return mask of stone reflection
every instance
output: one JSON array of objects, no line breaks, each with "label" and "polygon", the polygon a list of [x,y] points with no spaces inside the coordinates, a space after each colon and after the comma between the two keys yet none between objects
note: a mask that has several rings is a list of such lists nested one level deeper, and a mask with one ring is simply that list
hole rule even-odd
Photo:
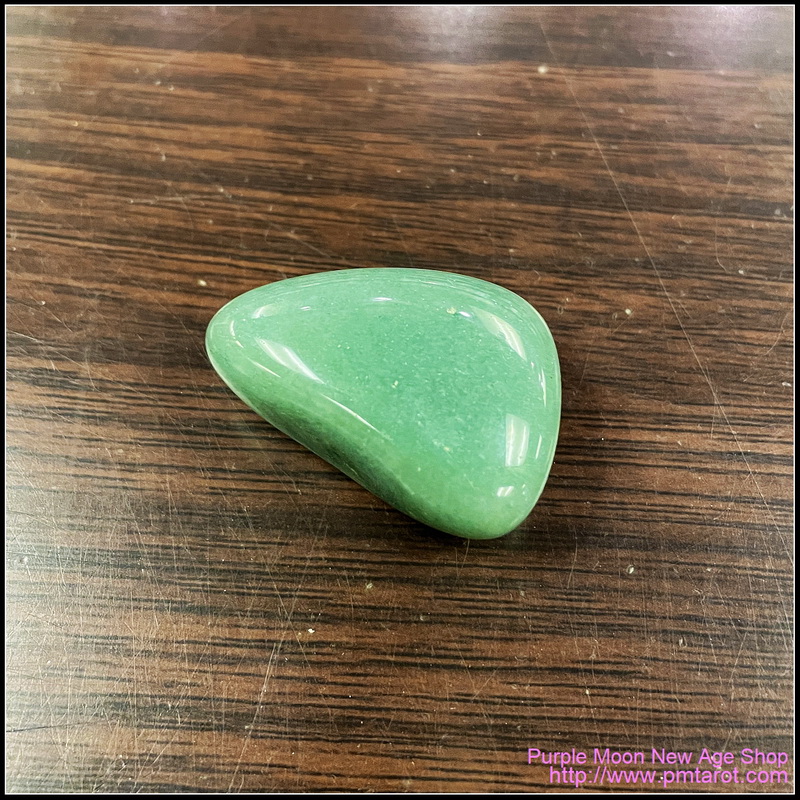
[{"label": "stone reflection", "polygon": [[523,465],[526,459],[529,447],[530,435],[530,427],[528,422],[513,414],[506,414],[505,462],[506,467],[517,467]]},{"label": "stone reflection", "polygon": [[279,364],[292,371],[319,383],[323,383],[322,379],[313,372],[292,349],[284,345],[266,340],[258,337],[256,340],[259,346],[269,357]]},{"label": "stone reflection", "polygon": [[483,309],[476,309],[475,314],[487,330],[494,335],[505,340],[509,347],[517,353],[521,358],[526,359],[525,350],[520,336],[517,330],[510,324],[496,315]]}]

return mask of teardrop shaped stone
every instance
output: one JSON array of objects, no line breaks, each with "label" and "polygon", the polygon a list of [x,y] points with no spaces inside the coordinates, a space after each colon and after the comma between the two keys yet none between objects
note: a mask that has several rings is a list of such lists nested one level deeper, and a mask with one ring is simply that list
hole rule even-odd
[{"label": "teardrop shaped stone", "polygon": [[551,333],[539,313],[519,296],[492,283],[457,274],[415,269],[384,268],[341,270],[283,280],[249,291],[226,304],[208,326],[206,344],[211,363],[229,387],[259,415],[396,508],[433,528],[471,539],[489,539],[509,533],[527,517],[542,492],[552,464],[560,422],[561,390],[558,357]]}]

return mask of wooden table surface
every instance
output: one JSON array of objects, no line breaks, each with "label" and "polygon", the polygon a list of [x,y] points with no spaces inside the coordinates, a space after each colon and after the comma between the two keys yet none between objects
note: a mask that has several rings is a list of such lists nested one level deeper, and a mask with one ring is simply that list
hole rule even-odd
[{"label": "wooden table surface", "polygon": [[[789,7],[615,8],[16,7],[10,10],[8,49],[8,437],[7,785],[11,791],[522,791],[570,789],[527,750],[602,752],[692,751],[733,751],[743,792],[789,789],[780,774],[746,780],[741,749],[792,750],[792,215],[793,13]],[[562,432],[551,477],[539,504],[519,530],[497,541],[469,543],[428,529],[392,509],[253,414],[222,384],[204,355],[204,329],[218,307],[245,290],[283,278],[340,268],[409,266],[459,272],[497,282],[534,303],[552,329],[560,353],[564,386]],[[684,788],[725,792],[735,787],[717,782]],[[604,776],[602,790],[637,788]]]}]

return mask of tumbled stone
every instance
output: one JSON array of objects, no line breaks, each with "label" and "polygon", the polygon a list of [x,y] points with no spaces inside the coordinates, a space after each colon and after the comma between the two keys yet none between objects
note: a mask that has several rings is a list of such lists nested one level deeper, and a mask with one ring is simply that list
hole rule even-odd
[{"label": "tumbled stone", "polygon": [[551,333],[539,313],[518,295],[491,283],[462,275],[428,270],[387,268],[339,270],[284,280],[257,288],[232,300],[217,313],[208,327],[206,343],[211,363],[229,387],[258,414],[397,509],[434,528],[469,539],[489,539],[509,533],[527,517],[542,492],[553,461],[560,421],[561,391],[558,357]]}]

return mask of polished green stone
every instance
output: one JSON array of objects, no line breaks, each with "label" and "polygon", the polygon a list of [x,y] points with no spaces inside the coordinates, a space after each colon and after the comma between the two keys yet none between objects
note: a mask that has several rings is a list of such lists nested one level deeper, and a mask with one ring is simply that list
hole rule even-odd
[{"label": "polished green stone", "polygon": [[489,539],[509,533],[526,518],[541,494],[551,467],[559,431],[561,396],[558,357],[551,333],[539,313],[519,296],[492,283],[457,274],[426,270],[385,268],[341,270],[283,280],[247,292],[225,305],[209,324],[206,343],[211,363],[230,388],[259,415],[399,510],[436,529],[471,539]]}]

